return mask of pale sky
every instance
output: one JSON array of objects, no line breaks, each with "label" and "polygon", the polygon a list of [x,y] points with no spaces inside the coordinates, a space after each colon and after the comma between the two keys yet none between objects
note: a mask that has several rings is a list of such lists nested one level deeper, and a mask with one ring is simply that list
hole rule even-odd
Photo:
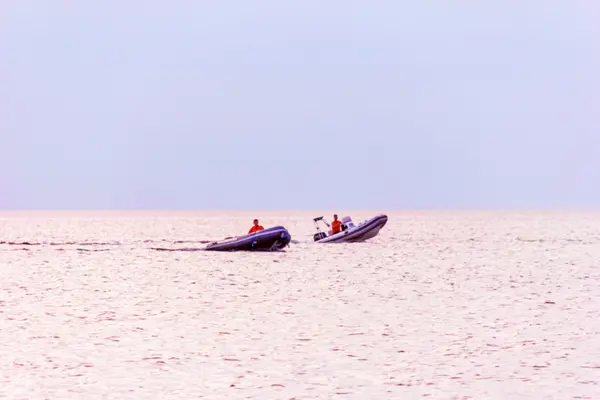
[{"label": "pale sky", "polygon": [[0,3],[0,209],[335,209],[572,208],[600,208],[600,5],[599,1],[391,1],[256,0],[240,1],[49,1],[5,0]]}]

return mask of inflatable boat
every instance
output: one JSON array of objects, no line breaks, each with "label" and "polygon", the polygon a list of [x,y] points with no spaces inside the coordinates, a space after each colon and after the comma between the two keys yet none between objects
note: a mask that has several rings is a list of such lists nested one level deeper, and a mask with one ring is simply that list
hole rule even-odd
[{"label": "inflatable boat", "polygon": [[277,251],[282,249],[289,244],[291,240],[291,236],[287,229],[281,226],[277,226],[242,236],[228,238],[208,244],[204,250],[221,251]]},{"label": "inflatable boat", "polygon": [[321,231],[318,223],[322,222],[330,229],[330,224],[321,216],[313,219],[317,230],[317,233],[313,235],[314,242],[321,243],[339,243],[362,242],[377,236],[380,230],[386,225],[388,218],[385,214],[380,214],[355,226],[351,218],[347,216],[342,219],[341,231],[333,235],[329,229],[327,232]]}]

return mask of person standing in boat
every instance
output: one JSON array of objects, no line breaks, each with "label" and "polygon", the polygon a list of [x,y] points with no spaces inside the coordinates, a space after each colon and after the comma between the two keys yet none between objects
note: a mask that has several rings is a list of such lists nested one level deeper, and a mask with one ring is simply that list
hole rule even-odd
[{"label": "person standing in boat", "polygon": [[342,222],[338,220],[338,215],[336,214],[333,215],[333,220],[331,224],[331,229],[332,235],[337,233],[341,232],[342,228]]},{"label": "person standing in boat", "polygon": [[253,224],[254,224],[250,229],[248,233],[249,234],[259,231],[264,230],[264,227],[260,225],[258,219],[254,219]]}]

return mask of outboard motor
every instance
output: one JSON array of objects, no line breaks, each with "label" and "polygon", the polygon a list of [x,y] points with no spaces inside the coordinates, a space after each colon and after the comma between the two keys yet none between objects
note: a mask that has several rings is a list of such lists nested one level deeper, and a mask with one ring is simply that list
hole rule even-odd
[{"label": "outboard motor", "polygon": [[352,228],[355,226],[352,220],[349,216],[346,216],[342,218],[342,230],[344,230]]},{"label": "outboard motor", "polygon": [[317,232],[313,237],[315,242],[319,240],[323,239],[327,236],[325,232]]}]

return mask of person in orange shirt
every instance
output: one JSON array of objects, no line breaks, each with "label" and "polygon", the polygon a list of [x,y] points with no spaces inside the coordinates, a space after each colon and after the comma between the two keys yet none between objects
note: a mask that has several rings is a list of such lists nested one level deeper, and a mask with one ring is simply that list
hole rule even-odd
[{"label": "person in orange shirt", "polygon": [[334,214],[332,224],[331,222],[331,227],[332,235],[337,233],[341,232],[341,228],[342,222],[338,220],[338,215],[336,214]]},{"label": "person in orange shirt", "polygon": [[254,219],[253,224],[254,224],[250,229],[248,233],[249,234],[259,231],[264,230],[264,227],[260,225],[258,219]]}]

